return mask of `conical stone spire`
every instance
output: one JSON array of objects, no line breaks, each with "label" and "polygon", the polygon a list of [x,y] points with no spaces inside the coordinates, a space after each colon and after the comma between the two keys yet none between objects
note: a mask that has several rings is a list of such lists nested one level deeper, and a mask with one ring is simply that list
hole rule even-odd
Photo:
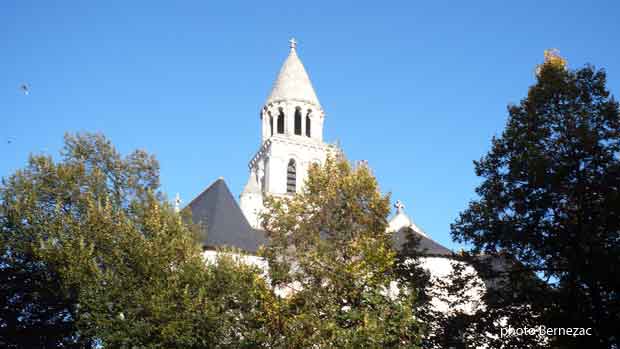
[{"label": "conical stone spire", "polygon": [[297,43],[294,38],[290,40],[290,52],[281,69],[274,83],[270,94],[267,99],[266,104],[283,101],[298,101],[310,103],[320,108],[320,104],[309,77],[302,63],[297,54],[296,49]]},{"label": "conical stone spire", "polygon": [[252,167],[248,181],[246,184],[244,188],[243,193],[260,193],[261,191],[260,187],[259,186],[257,178],[256,171]]}]

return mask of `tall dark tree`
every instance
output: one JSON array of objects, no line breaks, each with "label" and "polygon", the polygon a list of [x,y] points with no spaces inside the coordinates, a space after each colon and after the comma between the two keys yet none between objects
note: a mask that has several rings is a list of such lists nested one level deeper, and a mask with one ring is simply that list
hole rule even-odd
[{"label": "tall dark tree", "polygon": [[[601,347],[605,348],[620,347],[618,325],[620,321],[620,122],[619,106],[606,87],[606,73],[591,66],[569,71],[564,60],[553,54],[546,54],[546,59],[537,72],[537,80],[520,104],[508,107],[509,119],[502,136],[493,139],[491,151],[475,164],[476,174],[484,179],[476,191],[479,196],[451,227],[455,241],[472,244],[471,255],[485,254],[485,258],[472,259],[493,285],[486,297],[489,306],[485,314],[479,314],[478,324],[489,324],[504,316],[508,324],[525,323],[568,328],[580,327],[591,328],[592,336],[548,336],[548,345],[565,348]],[[505,339],[500,339],[494,347],[499,347]]]}]

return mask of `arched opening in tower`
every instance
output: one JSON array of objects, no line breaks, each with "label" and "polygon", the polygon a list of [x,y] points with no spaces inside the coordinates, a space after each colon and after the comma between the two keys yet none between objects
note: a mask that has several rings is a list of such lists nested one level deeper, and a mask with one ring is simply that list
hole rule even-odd
[{"label": "arched opening in tower", "polygon": [[273,136],[274,130],[273,117],[270,113],[269,115],[269,119],[270,131],[270,136]]},{"label": "arched opening in tower", "polygon": [[308,114],[306,116],[306,135],[307,137],[311,137],[311,126],[310,111],[308,111]]},{"label": "arched opening in tower", "polygon": [[290,159],[290,160],[287,167],[287,193],[291,193],[291,194],[296,192],[296,164],[294,159]]},{"label": "arched opening in tower", "polygon": [[294,122],[294,131],[295,135],[302,135],[302,118],[301,111],[299,107],[297,107],[295,111]]},{"label": "arched opening in tower", "polygon": [[277,121],[277,131],[279,134],[283,134],[284,132],[284,124],[285,126],[284,119],[284,114],[282,110],[283,109],[280,109]]}]

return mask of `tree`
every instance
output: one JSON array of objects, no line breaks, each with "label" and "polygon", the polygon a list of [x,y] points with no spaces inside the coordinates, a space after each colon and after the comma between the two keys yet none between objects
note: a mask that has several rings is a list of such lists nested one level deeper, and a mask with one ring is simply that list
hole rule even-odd
[{"label": "tree", "polygon": [[441,292],[445,290],[448,285],[441,284],[441,280],[432,277],[431,272],[423,266],[423,258],[428,256],[425,250],[421,248],[420,243],[421,238],[412,228],[408,227],[403,231],[404,237],[404,242],[397,254],[396,258],[395,270],[400,284],[410,289],[416,290],[416,297],[413,299],[412,308],[418,320],[425,325],[425,330],[421,338],[421,347],[429,349],[453,347],[450,331],[455,328],[448,323],[450,317],[446,313],[436,309],[432,302],[433,299],[438,300],[443,300]]},{"label": "tree", "polygon": [[[486,254],[484,258],[472,258],[486,278],[494,282],[486,299],[489,309],[480,315],[477,324],[498,335],[498,329],[491,330],[493,321],[503,318],[511,325],[527,322],[554,327],[572,328],[577,327],[591,328],[592,336],[549,336],[549,345],[566,348],[601,347],[620,347],[617,325],[620,321],[620,190],[620,107],[606,88],[606,73],[589,66],[576,70],[567,69],[565,61],[553,53],[546,52],[546,59],[537,72],[537,80],[520,104],[508,106],[509,120],[501,137],[493,139],[491,152],[475,163],[476,174],[484,179],[476,191],[480,198],[473,201],[452,226],[452,236],[457,241],[472,244],[470,255]],[[492,347],[500,347],[507,339],[501,338]]]},{"label": "tree", "polygon": [[265,203],[266,210],[262,215],[262,222],[271,243],[261,252],[269,264],[269,276],[273,287],[288,292],[288,296],[280,298],[273,308],[272,314],[271,333],[279,333],[280,337],[274,336],[273,346],[298,348],[303,347],[418,347],[421,329],[411,310],[416,292],[397,285],[395,268],[396,254],[391,247],[391,235],[387,230],[387,216],[389,212],[389,196],[383,196],[378,190],[376,180],[365,165],[352,169],[346,161],[329,158],[323,166],[312,165],[303,191],[290,198],[268,198]]},{"label": "tree", "polygon": [[178,347],[190,348],[255,346],[260,344],[263,320],[260,305],[272,294],[255,269],[224,256],[215,264],[205,265],[201,249],[192,232],[159,192],[159,167],[155,158],[140,150],[123,158],[103,135],[66,135],[61,162],[56,163],[49,156],[31,156],[27,167],[5,180],[0,188],[0,300],[0,345],[11,348],[94,347],[126,348],[141,347],[161,348]]},{"label": "tree", "polygon": [[442,312],[435,310],[431,302],[432,298],[435,296],[434,291],[435,283],[432,278],[430,271],[424,268],[422,263],[422,259],[425,255],[425,251],[420,248],[420,238],[411,227],[406,227],[404,233],[405,241],[396,255],[395,271],[399,283],[409,289],[416,290],[416,297],[413,297],[411,307],[418,320],[425,325],[426,332],[422,333],[420,344],[422,348],[433,348],[440,340],[436,337],[441,337],[439,333],[443,328],[443,320],[445,316]]}]

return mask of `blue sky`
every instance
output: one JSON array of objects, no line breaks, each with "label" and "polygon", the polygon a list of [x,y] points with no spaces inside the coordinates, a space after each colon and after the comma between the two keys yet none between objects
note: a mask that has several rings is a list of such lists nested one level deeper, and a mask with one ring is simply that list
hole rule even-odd
[{"label": "blue sky", "polygon": [[[617,96],[620,89],[620,21],[616,20],[620,5],[617,1],[511,1],[458,2],[266,1],[29,1],[5,0],[0,2],[0,176],[6,177],[25,164],[29,153],[46,152],[57,156],[65,132],[94,131],[105,133],[124,154],[139,147],[155,154],[160,161],[162,188],[172,198],[178,191],[186,203],[221,175],[237,196],[248,178],[247,165],[260,143],[259,111],[288,52],[288,38],[297,37],[299,54],[306,67],[326,113],[325,138],[331,141],[339,140],[349,158],[368,160],[384,191],[403,201],[412,218],[436,240],[453,249],[448,227],[475,196],[476,179],[472,162],[488,152],[491,136],[500,134],[507,118],[506,105],[523,99],[534,80],[534,70],[547,48],[558,48],[573,68],[589,63],[608,70],[608,88]],[[32,86],[28,97],[18,90],[23,82]]]}]

